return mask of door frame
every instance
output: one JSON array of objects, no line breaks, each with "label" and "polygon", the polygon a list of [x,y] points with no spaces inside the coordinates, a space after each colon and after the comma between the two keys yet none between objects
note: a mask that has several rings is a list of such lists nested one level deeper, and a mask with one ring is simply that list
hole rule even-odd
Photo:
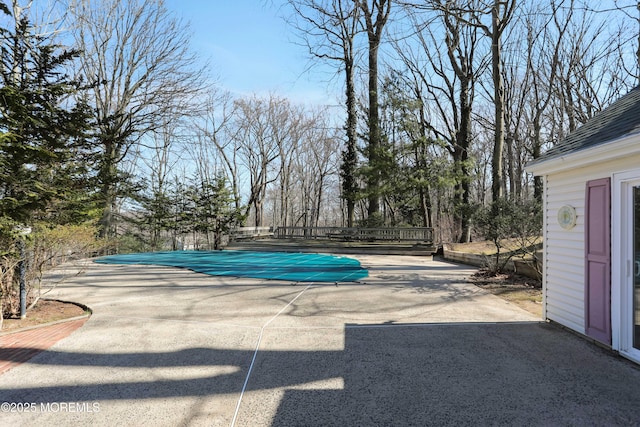
[{"label": "door frame", "polygon": [[612,280],[611,297],[612,305],[611,309],[612,325],[612,348],[619,351],[622,355],[640,364],[640,350],[633,348],[633,326],[631,321],[633,314],[633,288],[634,284],[633,275],[634,262],[633,249],[633,215],[632,188],[640,185],[640,169],[633,170],[614,174],[612,185],[612,233],[611,239],[612,259]]}]

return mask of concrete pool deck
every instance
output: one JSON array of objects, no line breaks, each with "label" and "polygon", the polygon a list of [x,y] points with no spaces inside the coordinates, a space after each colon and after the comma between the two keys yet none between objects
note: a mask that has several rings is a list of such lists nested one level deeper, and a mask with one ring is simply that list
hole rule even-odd
[{"label": "concrete pool deck", "polygon": [[356,284],[310,284],[227,277],[215,277],[167,267],[87,264],[85,272],[55,289],[50,297],[84,303],[94,311],[90,319],[80,328],[45,351],[0,376],[0,402],[6,402],[0,415],[2,425],[167,425],[249,426],[314,425],[636,425],[640,419],[640,368],[568,332],[542,322],[529,313],[464,281],[474,268],[409,256],[356,256],[369,271],[369,277]]}]

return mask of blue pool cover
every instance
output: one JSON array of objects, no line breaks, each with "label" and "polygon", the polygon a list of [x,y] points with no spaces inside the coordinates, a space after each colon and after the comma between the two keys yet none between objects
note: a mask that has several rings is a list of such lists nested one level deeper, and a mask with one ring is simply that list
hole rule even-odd
[{"label": "blue pool cover", "polygon": [[127,254],[107,256],[96,259],[97,263],[114,264],[133,264],[156,265],[185,268],[201,273],[217,276],[229,276],[268,279],[302,282],[353,282],[368,276],[367,270],[360,265],[359,261],[351,258],[320,254],[271,252],[233,251],[172,251],[168,252],[156,252]]}]

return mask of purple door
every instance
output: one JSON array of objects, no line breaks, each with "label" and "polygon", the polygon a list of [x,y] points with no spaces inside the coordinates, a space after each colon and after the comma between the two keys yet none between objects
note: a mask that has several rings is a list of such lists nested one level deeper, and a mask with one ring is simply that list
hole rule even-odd
[{"label": "purple door", "polygon": [[585,323],[587,335],[605,344],[611,344],[611,261],[610,238],[610,178],[587,181],[586,190],[585,229]]}]

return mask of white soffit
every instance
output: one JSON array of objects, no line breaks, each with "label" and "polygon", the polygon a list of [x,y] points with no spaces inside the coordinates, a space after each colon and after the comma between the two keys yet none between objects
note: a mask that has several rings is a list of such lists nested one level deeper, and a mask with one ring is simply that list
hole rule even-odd
[{"label": "white soffit", "polygon": [[537,163],[533,162],[525,166],[526,171],[538,176],[548,175],[552,173],[565,171],[573,169],[582,168],[594,164],[617,159],[640,153],[640,133],[636,133],[592,147],[563,155],[559,155],[548,160]]}]

